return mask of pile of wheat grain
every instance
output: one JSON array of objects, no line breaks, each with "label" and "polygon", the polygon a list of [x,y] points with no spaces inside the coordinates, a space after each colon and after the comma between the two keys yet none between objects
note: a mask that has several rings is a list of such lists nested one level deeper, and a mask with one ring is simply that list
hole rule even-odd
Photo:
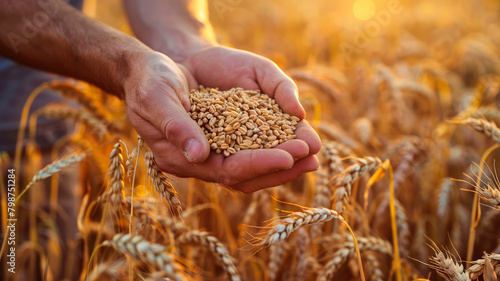
[{"label": "pile of wheat grain", "polygon": [[283,112],[274,99],[256,90],[245,90],[236,87],[226,91],[220,91],[215,88],[208,88],[200,87],[199,90],[192,90],[189,97],[191,104],[190,116],[202,127],[212,149],[227,156],[235,153],[240,150],[249,149],[272,148],[288,140],[295,138],[295,131],[297,123],[301,119]]}]

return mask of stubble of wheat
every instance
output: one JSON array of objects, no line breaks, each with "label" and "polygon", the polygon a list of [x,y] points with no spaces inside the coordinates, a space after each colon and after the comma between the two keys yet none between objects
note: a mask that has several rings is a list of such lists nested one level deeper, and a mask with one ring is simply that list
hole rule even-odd
[{"label": "stubble of wheat", "polygon": [[182,234],[175,240],[179,244],[197,244],[202,246],[208,249],[212,253],[222,266],[229,277],[230,281],[240,281],[241,278],[237,269],[235,265],[235,260],[230,254],[228,248],[223,244],[215,237],[204,231],[193,230]]},{"label": "stubble of wheat", "polygon": [[178,216],[182,213],[182,209],[181,204],[175,189],[169,181],[167,175],[161,171],[155,162],[153,154],[151,151],[145,152],[145,161],[148,175],[153,184],[162,197],[166,199],[170,206],[170,208],[174,215]]},{"label": "stubble of wheat", "polygon": [[302,212],[297,212],[290,215],[290,216],[280,220],[277,222],[276,226],[271,229],[260,243],[260,245],[265,246],[269,246],[279,241],[283,240],[287,237],[294,231],[303,226],[312,225],[326,222],[331,220],[336,219],[343,222],[343,218],[335,211],[325,208],[312,208]]},{"label": "stubble of wheat", "polygon": [[104,246],[111,246],[115,249],[129,256],[136,261],[151,265],[158,270],[164,271],[168,277],[176,281],[182,280],[180,268],[175,262],[173,257],[166,252],[167,248],[163,245],[150,243],[140,236],[133,236],[130,234],[117,233],[111,240],[102,242]]}]

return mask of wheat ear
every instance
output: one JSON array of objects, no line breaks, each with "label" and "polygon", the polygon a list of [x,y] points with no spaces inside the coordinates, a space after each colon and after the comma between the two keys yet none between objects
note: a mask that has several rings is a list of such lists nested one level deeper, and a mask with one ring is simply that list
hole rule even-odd
[{"label": "wheat ear", "polygon": [[364,158],[357,158],[355,163],[347,167],[344,171],[333,178],[330,182],[333,189],[335,189],[335,194],[334,194],[336,201],[335,207],[334,209],[338,212],[342,211],[348,203],[351,192],[351,188],[353,183],[357,180],[364,174],[370,171],[378,169],[382,164],[381,160],[377,157],[366,157]]},{"label": "wheat ear", "polygon": [[463,265],[459,264],[451,254],[445,254],[437,248],[432,248],[435,252],[434,256],[430,257],[430,267],[435,269],[440,276],[449,281],[469,281],[471,280],[469,276],[467,271],[464,271]]},{"label": "wheat ear", "polygon": [[117,250],[129,256],[134,260],[140,262],[151,265],[157,269],[164,271],[169,278],[177,281],[182,280],[179,267],[174,261],[174,260],[166,251],[166,247],[159,244],[153,244],[145,240],[140,236],[133,236],[129,234],[117,233],[112,240],[103,242],[103,246],[111,246]]},{"label": "wheat ear", "polygon": [[151,151],[145,152],[145,161],[147,169],[147,172],[150,178],[156,189],[160,194],[164,198],[167,200],[174,215],[178,216],[182,211],[181,204],[176,191],[172,185],[168,180],[168,176],[160,170],[155,162],[153,154]]},{"label": "wheat ear", "polygon": [[182,244],[197,244],[205,247],[209,249],[223,267],[229,277],[230,281],[240,281],[241,278],[236,267],[234,262],[234,258],[229,254],[229,251],[225,245],[220,242],[217,238],[208,234],[207,232],[194,230],[181,234],[176,240],[177,243]]},{"label": "wheat ear", "polygon": [[106,191],[101,196],[98,200],[98,202],[104,202],[109,201],[113,207],[121,206],[125,203],[124,194],[124,181],[123,183],[124,175],[124,169],[122,151],[121,146],[119,142],[114,145],[113,149],[110,154],[109,159],[109,168],[107,178],[108,176],[108,187]]},{"label": "wheat ear", "polygon": [[485,258],[482,258],[472,262],[472,265],[468,270],[470,277],[473,280],[477,279],[484,273],[486,262],[486,255],[493,266],[500,264],[500,254],[486,254],[485,252]]},{"label": "wheat ear", "polygon": [[98,138],[102,139],[106,135],[109,133],[108,128],[97,118],[86,111],[80,108],[73,108],[68,106],[54,105],[49,105],[43,107],[39,109],[34,113],[40,116],[44,116],[49,118],[64,119],[69,119],[83,124],[96,134]]},{"label": "wheat ear", "polygon": [[500,144],[500,131],[498,127],[497,127],[495,123],[483,119],[475,118],[468,118],[459,123],[461,123],[465,124],[477,131],[485,134],[494,140],[495,142]]},{"label": "wheat ear", "polygon": [[335,211],[325,208],[312,208],[302,212],[298,212],[294,213],[287,217],[278,221],[275,227],[269,231],[264,239],[263,238],[259,245],[269,246],[279,241],[283,240],[287,237],[294,231],[303,226],[317,224],[326,222],[331,220],[335,218],[342,222],[343,222],[343,218]]},{"label": "wheat ear", "polygon": [[17,202],[23,194],[32,186],[38,182],[44,179],[48,178],[54,174],[59,173],[63,169],[73,164],[81,161],[88,156],[86,154],[74,154],[53,162],[37,172],[20,195],[18,197],[16,200]]}]

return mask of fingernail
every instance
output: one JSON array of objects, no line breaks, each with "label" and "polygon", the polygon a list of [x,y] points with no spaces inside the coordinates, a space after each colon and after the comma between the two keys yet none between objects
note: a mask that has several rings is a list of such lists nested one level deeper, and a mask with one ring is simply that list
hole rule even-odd
[{"label": "fingernail", "polygon": [[193,138],[189,139],[185,146],[184,153],[186,158],[191,162],[198,160],[202,153],[202,144],[197,140]]}]

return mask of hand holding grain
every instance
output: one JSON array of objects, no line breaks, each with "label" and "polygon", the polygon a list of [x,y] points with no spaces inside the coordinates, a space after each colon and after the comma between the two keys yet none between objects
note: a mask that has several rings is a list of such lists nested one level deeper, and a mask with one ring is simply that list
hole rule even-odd
[{"label": "hand holding grain", "polygon": [[296,86],[277,66],[268,60],[250,53],[221,47],[212,47],[195,53],[181,65],[177,65],[167,57],[157,53],[140,56],[132,67],[130,77],[125,84],[125,97],[130,120],[152,150],[157,164],[163,171],[182,177],[193,177],[212,182],[217,182],[244,192],[251,192],[264,188],[279,185],[292,180],[309,171],[317,169],[318,161],[314,155],[319,151],[321,144],[317,134],[305,121],[298,122],[295,133],[297,137],[272,149],[261,149],[240,151],[228,157],[210,151],[210,146],[201,128],[189,117],[190,103],[188,97],[190,89],[198,87],[196,82],[206,85],[223,88],[241,87],[249,89],[260,89],[276,100],[284,112],[303,118],[304,112],[298,101]]}]

